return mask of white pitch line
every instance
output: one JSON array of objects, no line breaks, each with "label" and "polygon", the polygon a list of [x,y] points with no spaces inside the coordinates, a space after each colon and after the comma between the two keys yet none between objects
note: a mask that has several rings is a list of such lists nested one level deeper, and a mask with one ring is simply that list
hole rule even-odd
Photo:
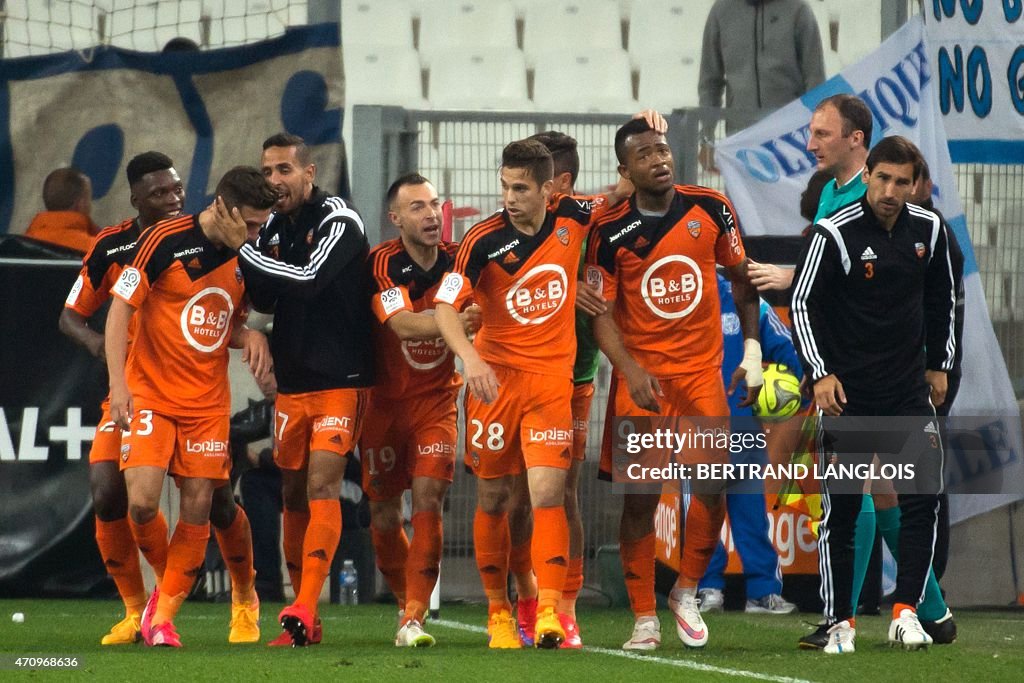
[{"label": "white pitch line", "polygon": [[[783,676],[777,676],[737,669],[733,669],[677,659],[671,659],[600,647],[586,646],[583,651],[623,658],[636,661],[660,664],[704,672],[715,673],[736,677],[753,679],[775,683],[813,683],[807,680]],[[432,624],[459,630],[477,633],[486,633],[486,629],[482,627],[449,620],[431,620]]]}]

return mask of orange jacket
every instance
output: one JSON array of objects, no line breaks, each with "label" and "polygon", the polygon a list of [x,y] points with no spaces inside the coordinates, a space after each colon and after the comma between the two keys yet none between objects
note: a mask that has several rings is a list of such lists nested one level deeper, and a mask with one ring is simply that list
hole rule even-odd
[{"label": "orange jacket", "polygon": [[55,245],[72,249],[84,253],[88,251],[95,237],[95,227],[90,218],[83,214],[73,211],[45,211],[39,213],[35,216],[26,232],[25,236]]}]

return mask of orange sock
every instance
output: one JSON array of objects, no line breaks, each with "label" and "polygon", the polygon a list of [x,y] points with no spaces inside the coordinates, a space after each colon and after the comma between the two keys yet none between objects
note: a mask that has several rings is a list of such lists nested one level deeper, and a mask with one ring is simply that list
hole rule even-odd
[{"label": "orange sock", "polygon": [[250,523],[244,510],[238,505],[234,522],[224,530],[214,527],[214,532],[219,549],[230,574],[232,583],[232,602],[236,604],[251,603],[256,599],[254,589],[255,571],[253,565],[253,549]]},{"label": "orange sock", "polygon": [[530,539],[520,544],[511,546],[509,568],[514,578],[517,595],[521,598],[535,598],[537,594],[537,580],[533,571],[532,554],[532,543]]},{"label": "orange sock", "polygon": [[179,520],[168,546],[167,564],[163,579],[160,584],[160,591],[156,611],[152,621],[153,626],[172,621],[189,593],[202,568],[209,536],[209,524],[199,525],[188,524]]},{"label": "orange sock", "polygon": [[138,547],[133,537],[127,518],[110,521],[104,521],[96,517],[95,524],[97,545],[107,571],[114,581],[127,613],[141,613],[147,599],[138,556]]},{"label": "orange sock", "polygon": [[583,557],[570,557],[568,567],[565,584],[561,596],[559,606],[559,612],[568,614],[571,616],[575,616],[575,604],[583,583]]},{"label": "orange sock", "polygon": [[285,508],[283,512],[283,550],[286,566],[295,595],[299,594],[301,586],[302,568],[302,556],[303,542],[310,519],[310,512],[293,511]]},{"label": "orange sock", "polygon": [[695,587],[703,576],[718,543],[726,510],[724,500],[712,508],[707,507],[698,497],[692,496],[686,517],[680,575],[680,579],[690,582],[690,587]]},{"label": "orange sock", "polygon": [[317,613],[319,597],[324,583],[329,574],[332,561],[340,539],[342,527],[342,519],[340,501],[336,500],[313,500],[309,502],[310,518],[303,545],[301,590],[294,603],[307,607],[313,614]]},{"label": "orange sock", "polygon": [[408,598],[405,609],[405,620],[416,619],[422,621],[438,578],[442,546],[442,520],[440,514],[433,512],[418,512],[412,516],[413,537],[409,552],[405,578],[408,589]]},{"label": "orange sock", "polygon": [[371,526],[371,534],[376,557],[376,564],[390,589],[398,601],[399,609],[405,609],[407,589],[406,582],[406,567],[410,550],[410,546],[408,538],[403,527],[400,525],[390,530],[379,530]]},{"label": "orange sock", "polygon": [[475,558],[488,603],[488,615],[503,610],[512,611],[507,592],[507,583],[509,563],[510,539],[507,513],[493,514],[487,513],[477,507],[474,516],[474,536]]},{"label": "orange sock", "polygon": [[901,610],[908,609],[916,613],[917,612],[916,607],[905,603],[894,603],[892,610],[892,618],[896,619],[900,616]]},{"label": "orange sock", "polygon": [[549,608],[556,608],[563,592],[568,567],[569,533],[564,507],[533,508],[535,528],[543,533],[533,533],[532,544],[532,557],[538,585],[538,610]]},{"label": "orange sock", "polygon": [[168,560],[168,526],[162,512],[158,511],[156,517],[145,524],[137,524],[129,518],[129,523],[133,537],[139,549],[154,571],[158,585],[162,583]]},{"label": "orange sock", "polygon": [[655,536],[653,532],[635,541],[620,541],[620,551],[626,586],[632,611],[636,617],[656,615],[656,605],[654,585],[655,581]]}]

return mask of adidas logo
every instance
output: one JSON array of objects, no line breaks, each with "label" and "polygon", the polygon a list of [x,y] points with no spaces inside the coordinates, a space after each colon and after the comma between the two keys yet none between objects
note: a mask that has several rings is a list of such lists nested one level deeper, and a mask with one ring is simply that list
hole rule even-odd
[{"label": "adidas logo", "polygon": [[505,256],[502,261],[503,264],[508,265],[518,263],[520,259],[512,252],[510,250]]},{"label": "adidas logo", "polygon": [[877,256],[870,246],[868,246],[861,255],[861,261],[873,260],[877,259]]},{"label": "adidas logo", "polygon": [[641,249],[649,245],[649,241],[645,237],[641,235],[635,240],[634,245],[634,249]]},{"label": "adidas logo", "polygon": [[193,257],[189,262],[186,267],[188,269],[200,269],[201,265],[198,257]]},{"label": "adidas logo", "polygon": [[937,434],[938,430],[935,422],[929,422],[924,428],[924,432],[928,433]]}]

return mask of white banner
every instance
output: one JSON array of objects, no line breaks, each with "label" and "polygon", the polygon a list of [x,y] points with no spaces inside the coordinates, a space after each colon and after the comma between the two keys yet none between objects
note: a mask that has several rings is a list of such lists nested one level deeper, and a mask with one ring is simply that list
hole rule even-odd
[{"label": "white banner", "polygon": [[1005,0],[1001,2],[954,2],[950,0],[935,0],[926,3],[926,43],[937,81],[936,88],[952,157],[957,163],[1021,163],[1024,158],[1024,3],[1019,0]]},{"label": "white banner", "polygon": [[991,428],[979,431],[976,439],[948,445],[947,478],[951,493],[968,492],[973,495],[956,496],[951,508],[954,522],[978,514],[1020,497],[1009,492],[1021,490],[1011,482],[1024,480],[1020,415],[1006,367],[993,330],[954,177],[935,86],[936,82],[926,51],[922,20],[916,17],[887,39],[876,51],[762,121],[718,143],[714,157],[747,235],[799,235],[807,223],[799,214],[799,196],[816,167],[815,158],[806,151],[809,121],[815,105],[829,95],[852,92],[865,101],[874,114],[873,140],[900,134],[916,143],[928,161],[935,186],[934,203],[950,223],[965,254],[966,312],[962,385],[953,414],[991,417]]},{"label": "white banner", "polygon": [[221,175],[235,165],[259,165],[261,141],[280,130],[302,135],[310,146],[318,168],[318,184],[336,192],[342,173],[341,121],[343,104],[341,64],[338,55],[339,36],[336,23],[291,29],[279,38],[241,47],[186,53],[148,54],[101,46],[84,54],[77,52],[0,60],[0,233],[22,234],[35,214],[42,209],[41,194],[44,177],[55,168],[73,164],[91,178],[93,190],[93,220],[100,226],[114,224],[133,214],[124,169],[133,155],[153,149],[170,155],[186,186],[186,212],[197,212],[207,205]]}]

